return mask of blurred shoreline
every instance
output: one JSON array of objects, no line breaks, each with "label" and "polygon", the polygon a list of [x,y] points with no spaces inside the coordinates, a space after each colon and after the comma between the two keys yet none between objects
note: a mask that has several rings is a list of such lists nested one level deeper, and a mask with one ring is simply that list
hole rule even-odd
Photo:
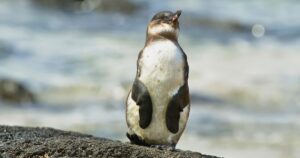
[{"label": "blurred shoreline", "polygon": [[[276,0],[268,1],[237,1],[233,0],[223,1],[188,0],[184,2],[154,1],[152,2],[127,0],[118,5],[120,0],[105,1],[90,0],[85,2],[68,0],[2,0],[0,6],[0,79],[10,79],[23,85],[36,97],[36,102],[15,103],[0,101],[0,124],[34,126],[48,126],[68,130],[75,130],[109,138],[125,140],[126,126],[124,112],[124,101],[135,75],[137,54],[144,44],[146,26],[153,13],[162,10],[183,10],[181,21],[180,44],[188,56],[190,67],[190,77],[189,82],[192,98],[192,111],[187,129],[179,143],[179,148],[193,150],[228,157],[264,157],[281,158],[285,157],[294,158],[299,157],[300,105],[300,41],[299,18],[300,2],[291,0],[281,1]],[[198,145],[193,145],[196,140]]]}]

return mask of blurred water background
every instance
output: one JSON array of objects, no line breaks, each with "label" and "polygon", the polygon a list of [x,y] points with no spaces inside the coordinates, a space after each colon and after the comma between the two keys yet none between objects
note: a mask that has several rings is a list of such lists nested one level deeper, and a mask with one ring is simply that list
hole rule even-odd
[{"label": "blurred water background", "polygon": [[180,20],[181,26],[180,43],[188,56],[190,67],[190,85],[192,108],[187,128],[177,147],[225,157],[240,158],[260,157],[285,158],[300,158],[300,4],[298,0],[258,0],[244,1],[230,0],[222,1],[216,0],[154,1],[119,0],[0,0],[0,81],[0,99],[0,124],[13,125],[46,126],[89,133],[97,136],[128,141],[125,137],[126,127],[124,110],[125,106],[125,98],[136,73],[136,61],[139,50],[144,46],[146,25],[154,13],[163,10],[184,10]]}]

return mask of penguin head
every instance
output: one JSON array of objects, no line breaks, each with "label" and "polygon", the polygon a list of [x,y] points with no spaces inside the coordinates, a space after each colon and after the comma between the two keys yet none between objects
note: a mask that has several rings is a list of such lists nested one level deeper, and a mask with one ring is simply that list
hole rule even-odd
[{"label": "penguin head", "polygon": [[179,30],[179,18],[181,14],[181,10],[179,10],[174,13],[170,11],[161,11],[154,15],[149,24],[147,30],[147,34],[150,35],[157,35],[171,37],[175,37],[177,41]]}]

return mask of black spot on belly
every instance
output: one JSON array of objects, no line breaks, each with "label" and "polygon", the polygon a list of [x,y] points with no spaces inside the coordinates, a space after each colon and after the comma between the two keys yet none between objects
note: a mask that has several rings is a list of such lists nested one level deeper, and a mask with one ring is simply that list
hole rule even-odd
[{"label": "black spot on belly", "polygon": [[151,121],[152,117],[152,110],[153,112],[152,105],[152,101],[149,93],[147,89],[143,83],[137,79],[134,82],[132,89],[132,98],[136,103],[139,107],[139,116],[140,118],[139,123],[140,127],[144,129],[148,127]]}]

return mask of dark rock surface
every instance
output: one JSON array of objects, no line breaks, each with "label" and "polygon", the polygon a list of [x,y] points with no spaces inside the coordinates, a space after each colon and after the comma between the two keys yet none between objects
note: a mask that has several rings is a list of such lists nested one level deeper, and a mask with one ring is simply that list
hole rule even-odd
[{"label": "dark rock surface", "polygon": [[238,21],[232,20],[226,19],[228,20],[222,20],[213,18],[209,18],[194,16],[186,16],[185,19],[186,23],[197,26],[201,27],[205,27],[213,29],[216,29],[225,32],[251,32],[251,30],[252,26],[247,24],[242,23]]},{"label": "dark rock surface", "polygon": [[147,158],[160,157],[173,158],[171,157],[182,158],[218,158],[214,156],[203,155],[200,153],[188,151],[183,151],[179,150],[174,152],[161,150],[157,149],[134,145],[128,143],[124,143],[103,138],[99,138],[84,134],[73,132],[62,131],[50,128],[34,128],[28,127],[6,126],[0,126],[0,158],[13,158],[15,157],[30,158],[71,157],[99,157],[103,158],[110,157],[134,157]]},{"label": "dark rock surface", "polygon": [[0,41],[0,60],[5,59],[13,54],[14,51],[12,47],[8,44],[4,42]]},{"label": "dark rock surface", "polygon": [[17,81],[9,79],[0,79],[0,100],[7,102],[14,103],[31,103],[35,102],[35,98],[33,93],[26,87],[21,83]]},{"label": "dark rock surface", "polygon": [[82,0],[31,0],[32,4],[39,7],[46,9],[54,9],[60,11],[72,12],[88,10],[93,10],[101,12],[115,12],[119,13],[130,14],[134,13],[142,8],[143,4],[142,6],[140,3],[133,2],[129,0],[96,0],[92,1]]}]

